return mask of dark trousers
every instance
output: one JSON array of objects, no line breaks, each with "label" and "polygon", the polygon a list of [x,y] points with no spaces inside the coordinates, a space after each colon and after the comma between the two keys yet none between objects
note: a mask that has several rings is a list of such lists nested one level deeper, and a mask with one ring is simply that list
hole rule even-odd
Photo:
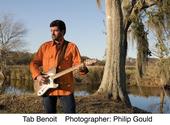
[{"label": "dark trousers", "polygon": [[63,108],[64,113],[75,113],[75,106],[76,108],[75,103],[74,94],[70,94],[72,95],[64,96],[47,96],[43,97],[43,102],[44,108],[46,113],[55,113],[57,112],[56,107],[57,99],[60,99],[61,104]]}]

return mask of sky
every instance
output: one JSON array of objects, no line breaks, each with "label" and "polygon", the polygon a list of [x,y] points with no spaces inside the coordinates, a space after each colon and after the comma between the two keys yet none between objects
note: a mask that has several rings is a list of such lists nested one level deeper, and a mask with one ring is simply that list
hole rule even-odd
[{"label": "sky", "polygon": [[[49,26],[52,21],[58,19],[63,20],[66,24],[67,31],[65,37],[66,40],[74,42],[78,47],[82,56],[87,56],[91,58],[104,59],[105,50],[106,46],[106,35],[102,32],[105,32],[105,28],[103,20],[105,19],[105,15],[104,0],[102,0],[102,5],[101,10],[97,8],[96,0],[0,0],[0,14],[12,14],[14,19],[24,24],[28,32],[25,37],[25,44],[24,48],[30,52],[33,53],[37,51],[41,44],[51,39],[50,30]],[[130,48],[128,52],[128,56],[134,57],[135,55],[134,49]]]}]

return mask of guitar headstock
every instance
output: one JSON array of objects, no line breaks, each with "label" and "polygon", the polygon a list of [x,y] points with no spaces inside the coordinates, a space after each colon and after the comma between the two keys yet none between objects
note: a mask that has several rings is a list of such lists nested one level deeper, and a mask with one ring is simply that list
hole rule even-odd
[{"label": "guitar headstock", "polygon": [[86,59],[84,62],[86,66],[87,64],[87,66],[95,64],[97,61],[96,59]]}]

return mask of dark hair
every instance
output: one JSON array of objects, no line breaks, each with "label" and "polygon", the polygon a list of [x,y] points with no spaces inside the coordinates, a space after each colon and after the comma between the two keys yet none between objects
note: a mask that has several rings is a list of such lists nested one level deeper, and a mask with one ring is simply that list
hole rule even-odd
[{"label": "dark hair", "polygon": [[65,23],[61,20],[55,20],[50,23],[50,27],[58,26],[56,27],[58,27],[60,31],[65,31],[63,32],[65,36],[66,31],[66,27]]}]

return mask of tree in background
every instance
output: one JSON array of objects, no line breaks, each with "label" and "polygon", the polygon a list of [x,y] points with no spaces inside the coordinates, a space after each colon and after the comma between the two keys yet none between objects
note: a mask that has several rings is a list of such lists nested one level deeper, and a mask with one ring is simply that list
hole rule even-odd
[{"label": "tree in background", "polygon": [[23,39],[26,33],[26,30],[24,26],[21,22],[17,21],[14,21],[13,17],[11,16],[13,15],[7,14],[2,14],[4,15],[0,15],[0,58],[1,70],[3,70],[6,66],[7,57],[9,52],[12,51],[16,50],[21,48],[24,42],[24,40]]},{"label": "tree in background", "polygon": [[[163,43],[165,42],[163,37],[166,31],[166,36],[168,36],[169,32],[167,32],[169,28],[170,20],[170,16],[169,12],[170,6],[170,0],[105,0],[106,14],[107,41],[106,63],[105,66],[103,78],[100,86],[97,92],[99,94],[105,94],[109,97],[113,97],[114,100],[120,100],[128,106],[131,107],[131,105],[126,89],[126,81],[125,66],[127,51],[127,37],[128,33],[133,34],[133,38],[137,45],[137,60],[138,80],[141,78],[144,72],[146,62],[148,57],[151,53],[149,49],[148,37],[148,33],[152,28],[156,34],[156,38],[158,39],[157,43]],[[97,0],[97,3],[100,4],[100,0]],[[158,45],[164,45],[160,44]]]},{"label": "tree in background", "polygon": [[[130,28],[128,28],[132,31],[130,32],[132,40],[133,41],[135,41],[137,45],[137,61],[136,65],[137,71],[137,81],[139,84],[144,73],[148,55],[153,55],[159,58],[163,58],[168,56],[169,54],[168,42],[169,38],[168,37],[170,33],[169,31],[170,21],[170,14],[168,11],[170,8],[170,1],[166,0],[163,1],[159,0],[147,0],[149,6],[145,6],[143,7],[144,9],[137,16],[133,18],[133,21]],[[143,5],[142,1],[138,1],[137,5],[138,5],[139,9]],[[149,49],[149,42],[152,46],[154,46]]]}]

